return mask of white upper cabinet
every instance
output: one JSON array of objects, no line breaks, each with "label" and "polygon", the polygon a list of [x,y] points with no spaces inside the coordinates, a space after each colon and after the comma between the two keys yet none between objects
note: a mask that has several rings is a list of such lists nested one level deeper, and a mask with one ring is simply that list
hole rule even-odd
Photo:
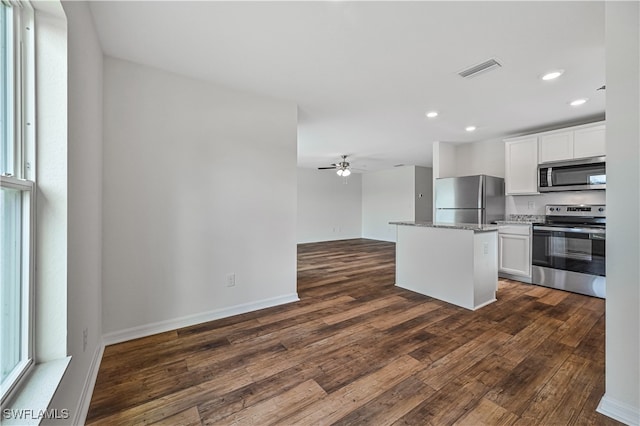
[{"label": "white upper cabinet", "polygon": [[537,194],[538,141],[537,137],[526,137],[511,139],[505,141],[505,191],[506,195]]},{"label": "white upper cabinet", "polygon": [[539,134],[539,162],[542,163],[592,157],[601,156],[606,155],[605,124],[598,123],[579,126],[574,127],[557,131],[547,132]]},{"label": "white upper cabinet", "polygon": [[515,195],[538,194],[538,185],[537,166],[542,163],[592,157],[606,156],[606,127],[604,122],[595,123],[513,138],[505,139],[505,195]]},{"label": "white upper cabinet", "polygon": [[606,156],[605,138],[606,130],[606,126],[604,124],[596,126],[579,129],[574,132],[574,158],[582,158],[602,156]]},{"label": "white upper cabinet", "polygon": [[539,159],[540,163],[565,160],[573,158],[574,150],[574,131],[564,131],[562,132],[540,135],[539,146]]}]

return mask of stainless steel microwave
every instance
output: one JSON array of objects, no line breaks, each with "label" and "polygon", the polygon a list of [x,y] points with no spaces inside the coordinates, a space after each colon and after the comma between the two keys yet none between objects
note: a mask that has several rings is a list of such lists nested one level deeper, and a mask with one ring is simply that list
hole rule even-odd
[{"label": "stainless steel microwave", "polygon": [[543,192],[566,191],[591,190],[602,190],[606,189],[606,156],[567,161],[563,161],[543,163],[538,166],[538,191]]}]

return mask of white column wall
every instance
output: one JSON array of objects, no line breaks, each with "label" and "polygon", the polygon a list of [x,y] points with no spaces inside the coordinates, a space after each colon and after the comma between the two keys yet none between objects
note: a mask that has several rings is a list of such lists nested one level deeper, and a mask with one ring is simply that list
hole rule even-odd
[{"label": "white column wall", "polygon": [[[67,354],[72,356],[71,362],[50,407],[61,410],[67,408],[74,424],[83,424],[100,358],[102,346],[102,290],[101,286],[102,260],[102,77],[103,59],[102,52],[87,3],[81,2],[65,2],[63,6],[67,17],[68,37],[67,51],[68,57],[68,105],[67,109],[68,123],[67,155],[68,161],[68,199],[67,203],[68,231],[67,293],[66,344]],[[87,335],[85,348],[83,333],[86,329]],[[62,420],[58,424],[70,423]]]},{"label": "white column wall", "polygon": [[607,131],[607,248],[606,351],[606,392],[597,410],[629,424],[640,424],[640,218],[640,46],[640,4],[636,2],[606,2],[606,60],[607,92],[606,97]]}]

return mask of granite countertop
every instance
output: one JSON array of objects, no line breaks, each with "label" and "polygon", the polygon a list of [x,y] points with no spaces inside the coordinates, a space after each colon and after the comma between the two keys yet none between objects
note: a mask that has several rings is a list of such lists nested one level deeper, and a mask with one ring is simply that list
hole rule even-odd
[{"label": "granite countertop", "polygon": [[530,225],[533,223],[537,223],[532,221],[512,220],[504,220],[502,221],[496,221],[495,223],[498,225]]},{"label": "granite countertop", "polygon": [[423,221],[400,221],[396,222],[389,222],[389,224],[393,225],[410,226],[423,227],[442,228],[464,230],[468,230],[476,232],[480,232],[497,231],[500,227],[497,225],[485,224],[463,223],[438,223]]},{"label": "granite countertop", "polygon": [[545,223],[545,215],[507,215],[505,220],[495,222],[499,225],[522,224]]}]

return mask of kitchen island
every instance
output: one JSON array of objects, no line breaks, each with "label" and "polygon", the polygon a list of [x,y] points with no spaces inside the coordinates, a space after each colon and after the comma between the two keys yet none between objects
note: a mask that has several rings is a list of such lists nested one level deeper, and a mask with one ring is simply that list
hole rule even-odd
[{"label": "kitchen island", "polygon": [[393,225],[397,225],[396,262],[396,285],[467,309],[476,310],[495,301],[498,279],[498,227],[494,225],[460,224],[423,222],[389,222]]}]

